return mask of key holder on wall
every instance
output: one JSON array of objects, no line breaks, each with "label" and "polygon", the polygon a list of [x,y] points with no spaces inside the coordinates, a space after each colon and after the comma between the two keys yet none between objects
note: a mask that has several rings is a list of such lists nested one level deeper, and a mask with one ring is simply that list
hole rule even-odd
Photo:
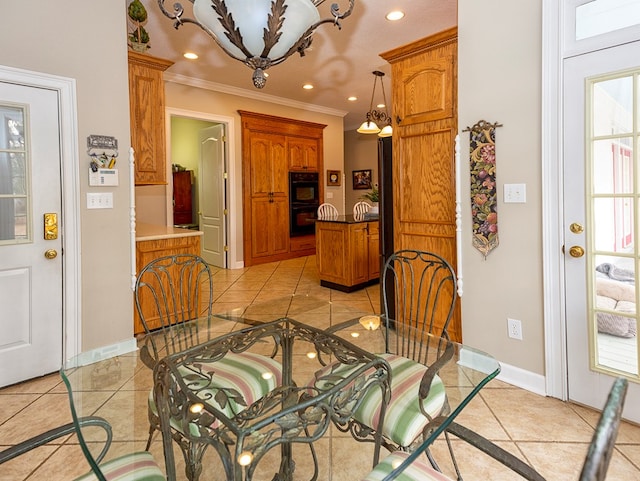
[{"label": "key holder on wall", "polygon": [[118,142],[115,137],[100,135],[91,135],[87,137],[87,152],[91,159],[89,165],[89,186],[118,186],[118,171],[115,167],[118,155]]}]

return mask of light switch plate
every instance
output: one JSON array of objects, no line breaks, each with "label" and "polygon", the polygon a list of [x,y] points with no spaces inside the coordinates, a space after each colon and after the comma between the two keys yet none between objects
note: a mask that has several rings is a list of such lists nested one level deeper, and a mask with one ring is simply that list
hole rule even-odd
[{"label": "light switch plate", "polygon": [[106,193],[87,193],[87,209],[108,209],[113,208],[113,193],[110,192]]},{"label": "light switch plate", "polygon": [[503,192],[504,194],[504,203],[526,203],[526,184],[504,184]]}]

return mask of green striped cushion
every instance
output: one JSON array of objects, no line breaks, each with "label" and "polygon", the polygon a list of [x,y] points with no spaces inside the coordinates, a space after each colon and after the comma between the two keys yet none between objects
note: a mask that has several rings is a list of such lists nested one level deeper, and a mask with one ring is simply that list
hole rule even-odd
[{"label": "green striped cushion", "polygon": [[[102,473],[108,481],[127,481],[131,480],[140,481],[165,481],[166,478],[151,454],[145,451],[133,453],[110,460],[100,465],[100,469]],[[75,481],[92,481],[98,479],[94,473],[88,473]]]},{"label": "green striped cushion", "polygon": [[[249,352],[238,354],[229,352],[220,360],[207,364],[203,364],[203,371],[214,374],[210,385],[215,388],[226,388],[233,389],[239,392],[248,406],[255,402],[282,383],[282,368],[279,362],[269,357]],[[214,406],[230,418],[247,407],[230,400],[224,409],[214,402]],[[149,409],[157,416],[158,412],[153,397],[153,390],[149,396]],[[210,398],[215,395],[215,390],[208,389],[198,392],[199,396],[203,398]],[[171,424],[174,429],[181,431],[180,425],[172,419]],[[182,369],[183,375],[192,374],[190,370]],[[190,386],[195,387],[194,382],[190,381]],[[210,427],[217,427],[217,422]],[[264,376],[267,372],[271,376]]]},{"label": "green striped cushion", "polygon": [[[427,367],[410,359],[392,354],[381,354],[380,356],[387,360],[391,368],[391,397],[387,406],[382,433],[388,439],[400,446],[407,447],[421,434],[428,421],[420,411],[418,396],[419,386]],[[354,418],[362,424],[377,429],[382,397],[381,389],[371,389],[365,395],[363,401],[354,414]],[[429,394],[423,402],[424,410],[432,417],[436,417],[441,412],[446,400],[445,388],[440,378],[436,374],[432,382]]]},{"label": "green striped cushion", "polygon": [[[452,481],[448,477],[436,471],[430,466],[422,461],[421,459],[417,459],[412,463],[397,476],[393,481]],[[391,471],[399,466],[410,454],[406,452],[396,451],[385,458],[375,467],[373,471],[366,476],[362,481],[380,481],[386,477]]]}]

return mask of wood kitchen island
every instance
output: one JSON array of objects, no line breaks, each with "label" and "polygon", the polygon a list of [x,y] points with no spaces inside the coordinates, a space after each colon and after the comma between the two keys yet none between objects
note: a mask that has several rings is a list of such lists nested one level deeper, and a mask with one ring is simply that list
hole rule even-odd
[{"label": "wood kitchen island", "polygon": [[379,282],[380,272],[379,241],[379,223],[377,217],[369,217],[362,219],[356,219],[352,214],[335,217],[335,219],[316,220],[316,258],[322,286],[347,292],[351,292],[375,283]]}]

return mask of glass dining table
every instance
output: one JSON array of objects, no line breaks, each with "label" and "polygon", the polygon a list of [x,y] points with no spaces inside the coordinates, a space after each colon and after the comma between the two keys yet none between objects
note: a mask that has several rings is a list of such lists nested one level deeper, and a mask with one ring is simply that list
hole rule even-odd
[{"label": "glass dining table", "polygon": [[[392,340],[407,333],[396,327],[387,336],[381,317],[360,311],[356,307],[307,296],[291,296],[189,322],[202,341],[188,350],[164,357],[152,372],[142,363],[137,352],[116,356],[81,356],[68,361],[62,370],[78,420],[91,416],[104,418],[111,427],[110,435],[89,426],[78,426],[91,467],[97,474],[105,462],[114,457],[144,449],[149,430],[148,397],[154,395],[160,412],[162,435],[156,435],[149,450],[170,480],[186,480],[185,464],[172,430],[178,428],[202,444],[204,451],[199,479],[242,480],[327,480],[336,481],[362,479],[386,452],[375,432],[370,436],[372,443],[359,443],[344,429],[367,390],[377,389],[384,393],[390,389],[389,365],[377,354],[393,351]],[[482,387],[499,373],[500,365],[492,356],[469,347],[425,334],[422,339],[424,346],[430,346],[437,372],[445,387],[448,407],[425,434],[424,443],[433,442],[457,416]],[[282,366],[282,377],[273,381],[273,389],[263,399],[245,400],[236,392],[215,387],[216,360],[231,352],[250,351],[275,358]],[[152,340],[162,342],[158,333],[140,340],[141,347]],[[384,407],[380,413],[379,428],[384,421]]]}]

